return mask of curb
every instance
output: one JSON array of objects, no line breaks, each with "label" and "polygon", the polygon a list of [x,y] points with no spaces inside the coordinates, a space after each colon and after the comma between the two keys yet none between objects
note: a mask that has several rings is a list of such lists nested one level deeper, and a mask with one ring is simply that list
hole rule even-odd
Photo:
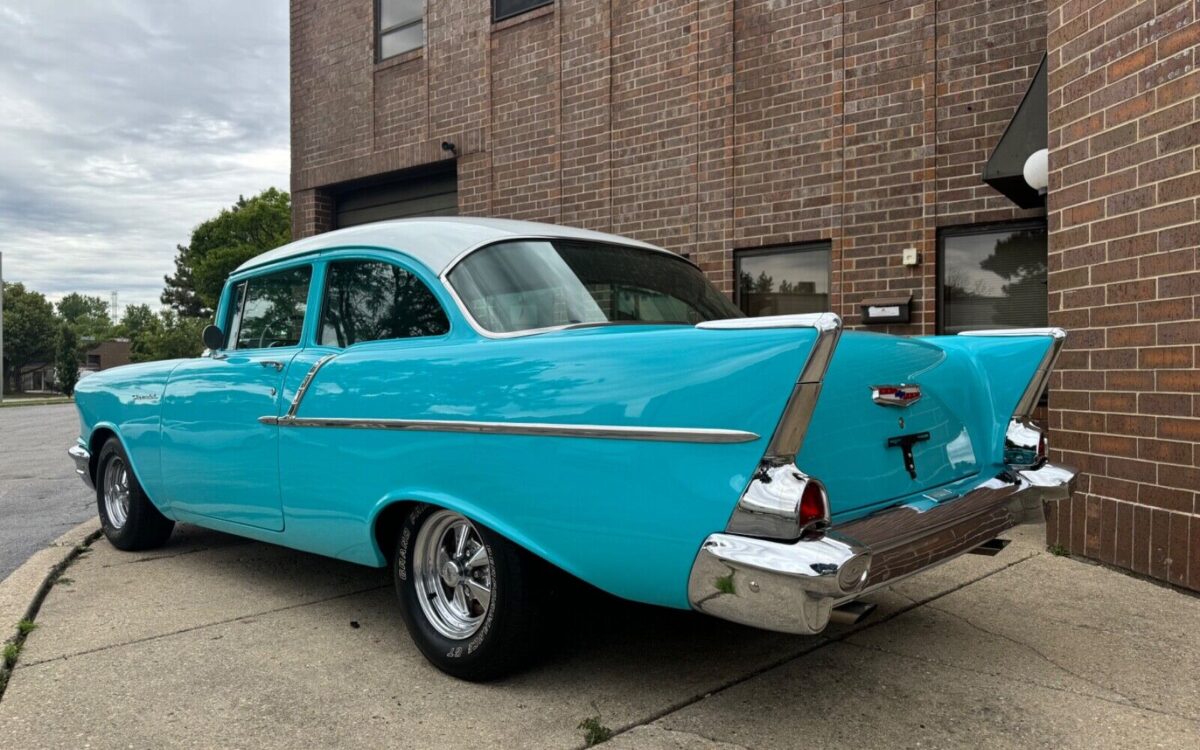
[{"label": "curb", "polygon": [[[20,632],[19,623],[34,620],[46,596],[63,571],[102,533],[97,520],[93,519],[76,526],[58,538],[46,548],[37,552],[7,577],[0,582],[0,637],[5,645],[16,644],[19,648],[27,634]],[[0,699],[2,699],[13,665],[0,660]]]}]

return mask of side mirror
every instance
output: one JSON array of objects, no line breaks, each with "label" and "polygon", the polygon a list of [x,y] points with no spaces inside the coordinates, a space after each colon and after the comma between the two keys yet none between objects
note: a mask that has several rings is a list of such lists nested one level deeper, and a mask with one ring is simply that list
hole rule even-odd
[{"label": "side mirror", "polygon": [[203,329],[202,336],[202,340],[205,347],[212,351],[217,351],[223,348],[225,344],[225,336],[221,329],[215,325],[210,324]]}]

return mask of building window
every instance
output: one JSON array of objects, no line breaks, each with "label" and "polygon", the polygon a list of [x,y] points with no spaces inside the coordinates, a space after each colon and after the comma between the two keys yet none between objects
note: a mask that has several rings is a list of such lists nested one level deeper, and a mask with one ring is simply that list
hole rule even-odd
[{"label": "building window", "polygon": [[939,326],[942,333],[951,334],[972,330],[1002,327],[1043,327],[1047,325],[1047,233],[1044,221],[945,229],[939,235]]},{"label": "building window", "polygon": [[553,0],[493,0],[493,21],[500,21],[543,6],[551,4]]},{"label": "building window", "polygon": [[424,43],[423,17],[425,0],[377,0],[376,7],[377,31],[377,58],[383,60],[422,47]]},{"label": "building window", "polygon": [[800,245],[740,252],[735,255],[737,286],[737,303],[746,315],[753,316],[823,312],[830,311],[831,242],[817,242]]}]

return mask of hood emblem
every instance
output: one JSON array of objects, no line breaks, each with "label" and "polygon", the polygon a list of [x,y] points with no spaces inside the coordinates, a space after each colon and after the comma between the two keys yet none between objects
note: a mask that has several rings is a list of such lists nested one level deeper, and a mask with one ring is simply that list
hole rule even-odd
[{"label": "hood emblem", "polygon": [[916,384],[899,384],[897,385],[877,385],[871,386],[872,400],[877,404],[896,407],[907,407],[921,399],[922,395],[920,386]]}]

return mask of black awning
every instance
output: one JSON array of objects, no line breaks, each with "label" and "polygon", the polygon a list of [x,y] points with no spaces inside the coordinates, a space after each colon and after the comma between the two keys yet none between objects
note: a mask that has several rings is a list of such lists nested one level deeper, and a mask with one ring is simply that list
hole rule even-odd
[{"label": "black awning", "polygon": [[1047,100],[1046,57],[1043,56],[1041,63],[1013,117],[985,165],[982,177],[983,181],[1006,196],[1022,208],[1043,207],[1046,199],[1024,181],[1023,168],[1028,157],[1036,151],[1047,148]]}]

